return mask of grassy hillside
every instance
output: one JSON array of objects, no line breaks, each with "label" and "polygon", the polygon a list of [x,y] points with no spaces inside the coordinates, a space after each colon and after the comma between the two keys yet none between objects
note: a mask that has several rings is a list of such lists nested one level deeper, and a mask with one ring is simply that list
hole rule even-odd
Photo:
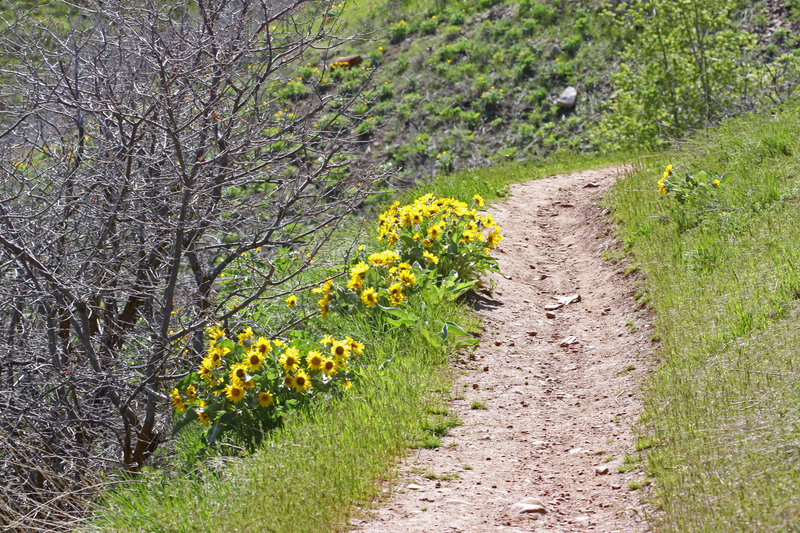
[{"label": "grassy hillside", "polygon": [[[644,8],[638,15],[628,3],[585,0],[567,3],[532,0],[483,0],[475,2],[444,2],[433,0],[375,0],[342,3],[344,32],[362,32],[368,41],[352,43],[341,54],[360,53],[365,61],[355,70],[333,74],[341,78],[332,89],[347,91],[353,79],[370,76],[376,87],[376,101],[363,103],[362,114],[370,122],[357,128],[366,146],[354,159],[354,172],[370,163],[398,170],[397,184],[403,186],[437,173],[513,160],[532,160],[557,151],[590,152],[660,146],[683,135],[689,128],[713,124],[721,117],[759,104],[780,102],[796,88],[798,9],[784,0],[756,3],[728,0],[721,4],[704,1],[682,7],[665,23]],[[672,86],[685,116],[675,125],[664,117],[661,107],[668,88]],[[695,36],[706,34],[701,46],[708,47],[709,65],[723,64],[727,75],[695,68],[702,59]],[[570,85],[578,90],[576,106],[564,109],[554,105],[560,93]],[[702,106],[707,76],[713,79],[706,96],[720,105],[710,110]],[[651,9],[668,9],[671,3],[659,0]]]},{"label": "grassy hillside", "polygon": [[[367,30],[374,40],[362,46],[353,46],[349,51],[366,56],[365,68],[377,68],[374,80],[380,99],[369,108],[376,125],[370,132],[370,159],[400,170],[402,184],[436,173],[512,160],[528,160],[559,150],[589,151],[595,146],[590,132],[611,92],[611,73],[616,69],[614,59],[620,44],[619,35],[601,15],[597,2],[583,1],[570,3],[569,8],[549,2],[484,0],[479,2],[390,1],[376,2],[355,2],[346,6],[347,30]],[[554,105],[560,93],[570,85],[578,90],[578,102],[574,108],[565,110]]]}]

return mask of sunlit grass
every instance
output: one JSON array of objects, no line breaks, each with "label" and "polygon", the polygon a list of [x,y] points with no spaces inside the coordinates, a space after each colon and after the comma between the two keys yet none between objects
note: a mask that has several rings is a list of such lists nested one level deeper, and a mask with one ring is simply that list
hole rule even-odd
[{"label": "sunlit grass", "polygon": [[[608,201],[622,227],[620,236],[646,280],[644,290],[655,313],[655,338],[660,339],[659,370],[646,384],[645,438],[638,441],[637,448],[647,450],[649,472],[655,476],[655,502],[662,510],[660,529],[671,531],[774,531],[792,529],[800,512],[800,469],[800,390],[798,386],[800,355],[800,180],[800,122],[795,108],[773,117],[754,117],[732,120],[718,130],[697,136],[678,151],[640,163],[635,171],[613,189]],[[668,162],[680,172],[712,171],[729,177],[707,203],[681,206],[674,199],[657,194],[657,182]]]}]

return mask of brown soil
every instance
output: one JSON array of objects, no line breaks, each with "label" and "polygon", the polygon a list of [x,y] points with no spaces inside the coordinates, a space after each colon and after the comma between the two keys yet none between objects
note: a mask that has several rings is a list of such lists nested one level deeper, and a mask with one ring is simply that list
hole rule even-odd
[{"label": "brown soil", "polygon": [[[478,298],[476,307],[485,327],[480,348],[462,364],[454,385],[450,410],[464,422],[443,438],[441,448],[417,450],[400,465],[400,479],[379,509],[352,524],[354,531],[399,532],[647,531],[638,491],[631,490],[627,483],[644,478],[640,469],[619,473],[625,454],[633,454],[634,440],[631,429],[641,410],[637,386],[649,362],[650,328],[645,312],[634,309],[631,282],[616,264],[602,259],[602,251],[614,244],[598,204],[603,191],[613,183],[620,169],[610,168],[533,181],[512,187],[511,199],[490,209],[506,235],[497,254],[503,275],[494,276],[494,290]],[[578,294],[581,300],[550,310],[559,303],[555,298]],[[473,402],[483,402],[488,409],[471,409]]]}]

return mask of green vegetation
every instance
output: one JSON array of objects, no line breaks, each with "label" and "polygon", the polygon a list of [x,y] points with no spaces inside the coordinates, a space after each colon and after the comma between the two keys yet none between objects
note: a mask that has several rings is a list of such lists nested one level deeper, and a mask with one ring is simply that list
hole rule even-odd
[{"label": "green vegetation", "polygon": [[[796,382],[800,354],[800,211],[796,208],[800,192],[800,111],[794,106],[770,116],[751,116],[729,120],[720,128],[695,137],[678,150],[639,162],[635,171],[618,183],[608,199],[620,228],[620,238],[644,275],[648,301],[656,313],[656,336],[661,340],[659,369],[646,385],[646,411],[642,419],[649,435],[637,442],[637,449],[648,449],[648,471],[655,476],[654,501],[662,510],[660,529],[668,531],[790,530],[797,521],[800,472],[797,468],[800,419],[800,391]],[[727,177],[719,187],[679,202],[673,193],[659,194],[659,181],[667,164],[673,165],[674,173],[696,175],[701,171]]]},{"label": "green vegetation", "polygon": [[[608,258],[630,257],[625,273],[640,273],[645,281],[636,299],[653,307],[663,365],[647,384],[644,434],[617,470],[624,473],[642,468],[647,478],[627,484],[633,491],[653,483],[662,529],[678,531],[790,529],[800,510],[796,495],[800,489],[800,389],[797,385],[800,305],[800,177],[800,112],[791,104],[800,71],[796,31],[800,23],[800,1],[785,1],[786,27],[774,24],[767,11],[739,0],[683,2],[652,0],[625,2],[506,0],[447,2],[439,0],[376,0],[370,3],[329,5],[330,23],[371,37],[346,41],[346,49],[307,52],[269,87],[269,125],[253,136],[264,144],[249,162],[269,156],[283,163],[264,175],[281,182],[316,160],[286,133],[320,97],[322,114],[309,131],[355,140],[353,153],[333,152],[323,180],[369,215],[388,208],[379,230],[371,221],[362,244],[380,237],[382,251],[359,249],[357,219],[316,252],[329,279],[310,297],[311,278],[301,274],[267,291],[273,301],[255,303],[231,320],[288,336],[268,364],[258,360],[233,379],[253,340],[239,346],[232,334],[218,345],[232,354],[205,377],[190,364],[173,375],[189,374],[171,394],[173,406],[183,413],[176,435],[157,452],[142,474],[105,494],[88,529],[111,531],[202,531],[213,530],[328,531],[343,527],[354,504],[376,496],[375,483],[409,447],[436,448],[459,421],[443,404],[451,385],[448,364],[458,348],[473,345],[477,322],[457,298],[495,265],[480,239],[499,240],[488,221],[475,230],[461,220],[432,255],[423,240],[445,217],[426,220],[424,235],[404,227],[399,206],[425,194],[479,204],[508,194],[507,184],[633,158],[632,150],[655,150],[741,110],[776,104],[786,107],[772,116],[735,119],[669,153],[640,158],[634,170],[614,188],[607,200],[620,227],[621,250],[606,252]],[[315,258],[298,244],[260,262],[250,248],[233,258],[213,287],[236,307],[258,286],[252,272],[277,267],[278,275]],[[365,345],[364,357],[335,379],[311,358],[324,333]],[[13,3],[34,8],[35,19],[52,18],[55,33],[67,30],[65,4]],[[409,266],[395,271],[363,270],[374,252],[401,254]],[[364,204],[356,201],[364,176],[386,175],[387,187]],[[250,183],[225,189],[224,200],[255,198],[267,189]],[[562,109],[554,102],[567,85],[578,88],[578,105]],[[248,373],[257,373],[262,394],[241,404]],[[284,357],[293,348],[302,348],[309,373]],[[361,63],[330,62],[335,56],[360,53]],[[426,472],[426,478],[447,480],[459,475]],[[6,21],[12,20],[10,2],[0,2]],[[319,396],[306,395],[312,375]],[[223,242],[235,240],[240,229],[226,233]],[[302,234],[307,228],[298,220],[291,228]],[[485,402],[474,401],[470,409],[488,409]],[[265,65],[246,65],[253,76]]]},{"label": "green vegetation", "polygon": [[[272,531],[291,532],[328,531],[344,521],[353,501],[368,499],[375,494],[374,480],[385,475],[393,459],[404,450],[409,440],[422,431],[430,430],[441,436],[449,423],[431,423],[419,415],[430,396],[429,389],[442,386],[442,378],[431,369],[441,368],[447,359],[447,351],[427,345],[424,335],[418,332],[411,336],[385,335],[376,347],[376,355],[392,361],[389,365],[368,367],[363,370],[364,386],[354,388],[339,401],[322,404],[287,421],[284,427],[268,436],[259,451],[245,458],[210,463],[187,472],[156,471],[111,494],[98,509],[98,517],[90,529],[109,531]],[[437,318],[464,321],[464,316],[454,305],[435,305]]]},{"label": "green vegetation", "polygon": [[[800,24],[791,17],[780,25],[766,19],[764,5],[739,0],[684,2],[668,0],[639,0],[632,2],[599,2],[583,0],[566,4],[532,0],[492,0],[450,3],[433,0],[381,0],[345,6],[342,14],[345,31],[368,31],[373,40],[348,47],[348,52],[360,53],[366,60],[346,76],[371,76],[377,90],[365,113],[381,124],[369,130],[370,152],[357,155],[362,164],[367,161],[400,171],[395,183],[403,186],[439,172],[537,157],[564,150],[585,152],[661,147],[697,127],[707,127],[733,112],[786,101],[795,90],[800,64],[796,34]],[[573,108],[563,109],[554,105],[559,94],[568,85],[578,89],[578,102]]]},{"label": "green vegetation", "polygon": [[[357,5],[344,10],[345,28],[354,31],[368,29],[378,35],[374,41],[350,49],[365,56],[364,68],[377,70],[373,76],[379,98],[370,105],[370,111],[382,125],[371,132],[373,141],[369,159],[400,171],[397,184],[417,181],[422,177],[461,168],[525,160],[561,150],[588,151],[594,146],[589,132],[598,119],[603,100],[610,92],[608,81],[615,67],[611,61],[617,46],[611,26],[600,17],[597,3],[584,1],[569,9],[552,7],[546,2],[523,1],[441,2],[430,0],[396,0]],[[581,104],[566,112],[554,105],[557,97],[568,84],[578,88]]]}]

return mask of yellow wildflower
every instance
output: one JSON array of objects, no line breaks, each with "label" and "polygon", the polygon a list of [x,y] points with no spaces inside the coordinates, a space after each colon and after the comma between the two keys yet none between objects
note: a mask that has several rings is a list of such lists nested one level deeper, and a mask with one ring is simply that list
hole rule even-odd
[{"label": "yellow wildflower", "polygon": [[390,296],[390,301],[392,305],[396,306],[401,304],[405,299],[402,290],[402,286],[400,283],[396,282],[387,289]]},{"label": "yellow wildflower", "polygon": [[426,261],[435,265],[438,265],[439,262],[439,258],[431,253],[427,251],[423,251],[423,256]]},{"label": "yellow wildflower", "polygon": [[181,397],[179,392],[177,388],[174,388],[171,392],[170,399],[174,409],[179,412],[182,413],[186,411],[186,407],[182,398]]},{"label": "yellow wildflower", "polygon": [[225,387],[226,398],[233,403],[237,403],[243,399],[245,395],[245,390],[242,384],[238,382],[235,382]]},{"label": "yellow wildflower", "polygon": [[348,336],[345,341],[349,346],[352,352],[358,355],[362,354],[365,347],[364,344],[358,342]]},{"label": "yellow wildflower", "polygon": [[324,359],[322,355],[319,351],[314,350],[309,352],[306,357],[306,363],[308,368],[312,370],[321,370],[324,362]]},{"label": "yellow wildflower", "polygon": [[325,359],[322,366],[322,371],[326,376],[330,377],[338,372],[339,366],[334,359]]},{"label": "yellow wildflower", "polygon": [[487,244],[488,248],[492,249],[496,247],[499,242],[503,240],[503,236],[499,232],[500,227],[489,233],[487,237]]},{"label": "yellow wildflower", "polygon": [[264,358],[258,350],[253,350],[251,349],[246,358],[247,367],[250,372],[254,372],[260,369],[264,362]]},{"label": "yellow wildflower", "polygon": [[258,404],[262,407],[267,407],[273,404],[274,400],[274,397],[272,393],[268,391],[263,391],[258,394],[257,399]]},{"label": "yellow wildflower", "polygon": [[371,307],[377,304],[378,300],[378,293],[372,288],[367,288],[361,292],[361,299],[364,305],[368,307]]},{"label": "yellow wildflower", "polygon": [[253,331],[251,327],[245,327],[237,336],[239,345],[244,346],[245,341],[253,337]]},{"label": "yellow wildflower", "polygon": [[295,371],[298,367],[300,363],[300,358],[298,348],[290,347],[286,349],[286,350],[279,360],[279,362],[286,372],[291,372]]},{"label": "yellow wildflower", "polygon": [[246,377],[248,368],[243,364],[236,364],[231,367],[229,375],[231,381],[237,381],[244,382]]},{"label": "yellow wildflower", "polygon": [[331,353],[337,362],[340,362],[346,359],[350,354],[350,347],[348,343],[339,341],[335,341],[331,347]]},{"label": "yellow wildflower", "polygon": [[300,369],[294,377],[294,389],[298,392],[302,392],[306,391],[310,388],[312,384],[309,375]]},{"label": "yellow wildflower", "polygon": [[259,337],[255,344],[251,346],[251,350],[256,352],[263,357],[265,357],[267,353],[271,351],[271,346],[269,340],[264,337]]}]

